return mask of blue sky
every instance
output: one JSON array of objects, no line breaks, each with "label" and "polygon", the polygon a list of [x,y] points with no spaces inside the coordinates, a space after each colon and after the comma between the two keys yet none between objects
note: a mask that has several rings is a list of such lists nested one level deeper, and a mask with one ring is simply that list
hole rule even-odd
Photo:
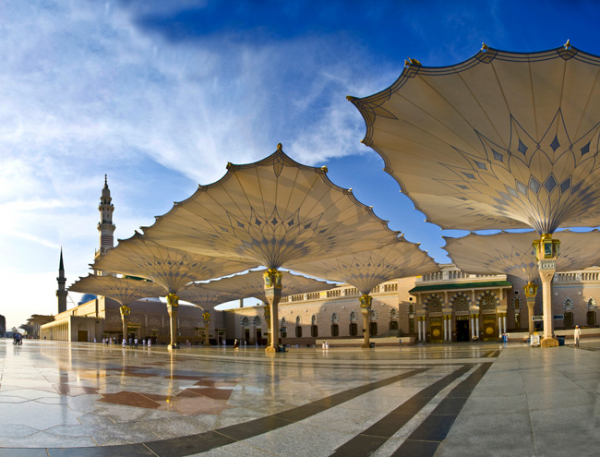
[{"label": "blue sky", "polygon": [[303,163],[328,166],[330,179],[342,187],[352,187],[356,196],[410,241],[419,242],[440,262],[449,261],[441,248],[443,231],[425,220],[385,172],[379,156],[360,143],[365,130],[362,118],[344,96],[367,96],[390,85],[402,71],[404,59],[412,56],[428,66],[448,65],[467,59],[479,50],[482,42],[499,49],[527,52],[556,48],[570,39],[573,46],[600,55],[597,25],[600,9],[594,2],[340,1],[319,3],[314,1],[153,1],[17,0],[0,3],[0,279],[0,314],[6,315],[8,327],[21,325],[32,313],[49,314],[56,311],[56,278],[60,246],[64,249],[68,285],[87,272],[98,244],[98,205],[105,172],[113,195],[117,238],[129,238],[137,227],[153,224],[153,216],[167,213],[173,202],[187,198],[198,186],[220,179],[228,162],[241,163],[255,161],[273,152],[280,141],[289,156]]}]

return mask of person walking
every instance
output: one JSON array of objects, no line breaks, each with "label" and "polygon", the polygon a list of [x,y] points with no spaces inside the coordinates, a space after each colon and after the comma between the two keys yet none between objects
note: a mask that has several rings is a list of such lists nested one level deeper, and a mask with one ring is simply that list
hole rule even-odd
[{"label": "person walking", "polygon": [[574,339],[575,347],[579,347],[581,334],[581,330],[578,325],[577,327],[576,325],[574,332]]},{"label": "person walking", "polygon": [[137,350],[138,346],[138,340],[137,336],[134,340],[134,346]]}]

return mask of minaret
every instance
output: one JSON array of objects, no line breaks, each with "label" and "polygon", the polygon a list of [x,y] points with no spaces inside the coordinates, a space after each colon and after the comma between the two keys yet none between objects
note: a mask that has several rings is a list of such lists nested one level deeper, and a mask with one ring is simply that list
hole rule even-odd
[{"label": "minaret", "polygon": [[100,248],[95,255],[96,258],[106,253],[114,247],[114,239],[113,234],[116,228],[112,221],[112,216],[114,208],[107,182],[107,175],[105,175],[105,184],[101,195],[99,208],[100,214],[100,221],[97,227],[100,234]]},{"label": "minaret", "polygon": [[66,279],[64,269],[63,256],[62,247],[61,250],[59,266],[59,276],[57,277],[58,287],[56,294],[58,301],[58,313],[66,311],[67,297],[67,292],[65,288]]}]

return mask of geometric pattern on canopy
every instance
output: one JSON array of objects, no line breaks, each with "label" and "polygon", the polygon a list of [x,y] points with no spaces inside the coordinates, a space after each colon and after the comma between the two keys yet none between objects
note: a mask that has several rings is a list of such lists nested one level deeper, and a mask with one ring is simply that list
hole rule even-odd
[{"label": "geometric pattern on canopy", "polygon": [[225,176],[213,184],[201,187],[187,200],[175,204],[171,211],[157,219],[154,225],[143,229],[146,236],[162,245],[212,256],[248,261],[270,268],[278,268],[287,263],[328,257],[378,247],[396,238],[398,234],[389,229],[386,222],[378,218],[371,209],[357,201],[350,191],[334,185],[326,176],[326,169],[304,166],[292,160],[279,147],[275,153],[259,162],[243,165],[229,165]]},{"label": "geometric pattern on canopy", "polygon": [[[263,276],[265,270],[251,271],[245,274],[237,275],[203,284],[201,285],[208,289],[212,289],[226,292],[233,291],[239,293],[241,297],[253,297],[267,304],[268,302],[264,289],[264,281]],[[337,287],[337,284],[330,284],[326,282],[282,271],[283,275],[282,286],[282,297],[298,294],[308,293],[318,291],[325,291]]]},{"label": "geometric pattern on canopy", "polygon": [[195,281],[213,279],[242,271],[257,266],[251,263],[225,260],[177,250],[158,245],[136,232],[131,238],[124,240],[119,240],[119,244],[104,255],[99,257],[91,267],[95,270],[111,273],[116,273],[141,277],[149,279],[162,286],[170,293],[175,293],[188,283]]},{"label": "geometric pattern on canopy", "polygon": [[443,228],[468,230],[524,228],[530,227],[541,233],[552,233],[559,227],[600,226],[600,164],[599,157],[600,117],[600,58],[566,45],[554,50],[525,54],[495,50],[486,47],[465,62],[449,67],[427,68],[414,63],[407,65],[398,80],[389,89],[362,99],[350,98],[366,120],[367,132],[363,142],[377,151],[384,159],[387,171],[397,180],[402,190],[430,220]]},{"label": "geometric pattern on canopy", "polygon": [[244,295],[240,293],[232,291],[226,292],[214,290],[206,288],[204,284],[195,284],[187,286],[178,292],[179,299],[192,303],[205,311],[209,310],[220,304],[244,298]]},{"label": "geometric pattern on canopy", "polygon": [[143,298],[158,297],[164,294],[164,287],[153,282],[128,278],[119,278],[112,276],[98,276],[90,274],[86,277],[80,277],[79,280],[69,287],[69,291],[83,293],[90,293],[103,296],[108,297],[124,305],[128,305],[133,302]]},{"label": "geometric pattern on canopy", "polygon": [[[537,238],[536,232],[514,233],[501,232],[493,235],[484,235],[470,234],[461,238],[444,237],[446,244],[444,248],[448,253],[454,264],[465,273],[504,274],[516,276],[528,282],[532,282],[539,277],[538,263],[532,246],[533,240]],[[560,255],[557,260],[557,272],[561,272],[584,269],[592,266],[600,260],[600,232],[596,229],[590,232],[572,232],[567,230],[555,233],[554,238],[560,240]]]},{"label": "geometric pattern on canopy", "polygon": [[431,273],[439,271],[439,267],[428,254],[420,249],[418,244],[411,243],[401,238],[380,249],[369,250],[333,258],[298,264],[290,266],[290,269],[314,276],[347,283],[355,287],[363,294],[368,294],[376,286],[388,280]]}]

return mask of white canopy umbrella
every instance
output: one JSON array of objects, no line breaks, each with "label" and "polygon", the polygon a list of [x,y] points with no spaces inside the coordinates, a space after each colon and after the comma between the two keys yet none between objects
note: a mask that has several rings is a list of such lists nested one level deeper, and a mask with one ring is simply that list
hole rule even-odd
[{"label": "white canopy umbrella", "polygon": [[340,281],[353,285],[361,292],[360,305],[363,316],[364,340],[363,347],[370,347],[370,338],[369,327],[372,298],[369,294],[375,286],[392,279],[426,274],[439,271],[439,267],[428,254],[420,249],[418,244],[411,243],[401,238],[381,248],[332,258],[296,264],[289,267],[294,270],[335,281]]},{"label": "white canopy umbrella", "polygon": [[427,68],[414,59],[407,61],[404,71],[392,86],[374,95],[360,99],[349,97],[365,118],[367,132],[363,142],[378,152],[386,163],[386,171],[396,179],[402,190],[431,221],[446,229],[482,230],[487,229],[533,228],[542,236],[537,245],[541,279],[544,286],[544,346],[554,346],[550,302],[550,285],[555,269],[559,243],[551,237],[556,228],[581,226],[592,227],[600,225],[600,164],[598,160],[600,127],[600,58],[576,49],[568,42],[560,48],[536,53],[518,53],[502,51],[483,46],[480,52],[464,62],[448,67]]},{"label": "white canopy umbrella", "polygon": [[281,275],[277,268],[293,263],[335,257],[340,255],[379,247],[394,240],[398,234],[389,230],[386,222],[378,218],[371,209],[357,201],[349,190],[334,185],[327,177],[325,168],[315,168],[299,164],[287,156],[279,145],[277,151],[261,161],[244,165],[229,165],[226,175],[214,184],[200,187],[196,193],[186,200],[175,204],[174,208],[156,221],[154,225],[143,230],[148,238],[164,246],[212,256],[258,264],[268,268],[264,276],[266,295],[271,307],[271,334],[275,336],[268,351],[273,352],[277,350],[279,336],[277,305],[281,297]]},{"label": "white canopy umbrella", "polygon": [[131,311],[130,306],[133,302],[143,298],[157,297],[164,293],[164,288],[156,283],[142,279],[136,279],[124,277],[120,278],[111,275],[101,276],[90,274],[86,277],[80,277],[79,280],[69,287],[69,291],[84,293],[90,293],[111,298],[121,304],[120,311],[122,319],[123,331],[123,337],[126,338],[128,333],[127,328],[127,321]]},{"label": "white canopy umbrella", "polygon": [[104,255],[98,257],[92,266],[94,270],[106,273],[117,273],[142,277],[150,280],[163,287],[163,292],[166,292],[167,306],[170,316],[171,348],[178,348],[177,339],[177,331],[178,291],[191,282],[216,278],[248,269],[257,266],[252,263],[211,257],[195,253],[187,252],[159,245],[137,233],[132,237],[125,240],[119,240],[119,244]]}]

